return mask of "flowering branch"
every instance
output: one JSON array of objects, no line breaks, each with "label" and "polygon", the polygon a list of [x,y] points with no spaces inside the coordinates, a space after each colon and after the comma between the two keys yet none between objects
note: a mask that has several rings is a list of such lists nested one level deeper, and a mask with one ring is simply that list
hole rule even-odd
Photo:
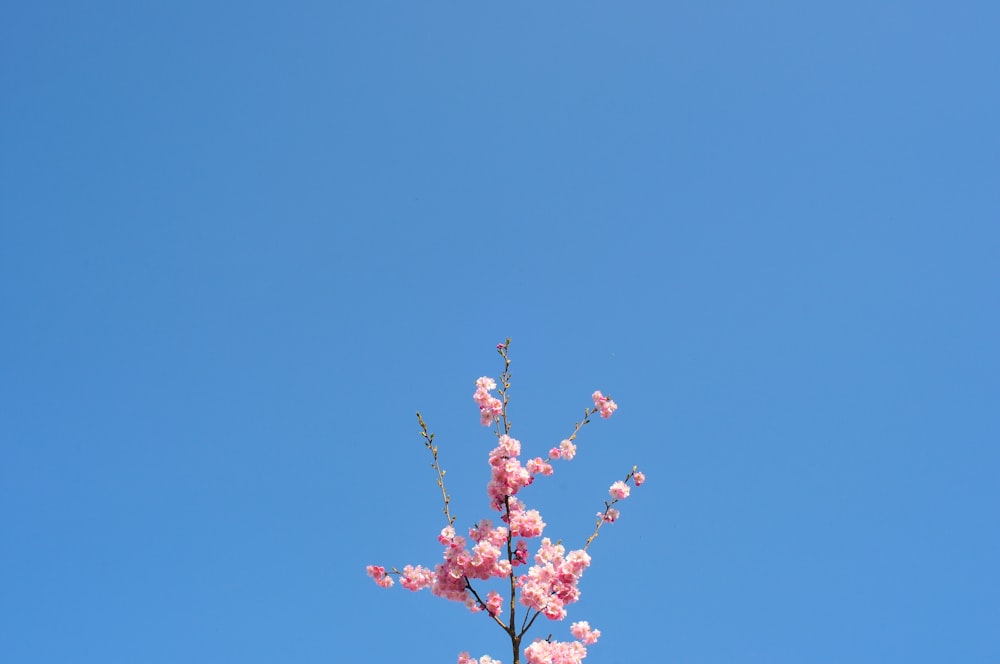
[{"label": "flowering branch", "polygon": [[[521,464],[521,442],[509,436],[512,427],[508,415],[510,380],[509,338],[496,347],[504,362],[497,398],[491,393],[499,387],[491,377],[479,377],[473,397],[479,408],[481,425],[494,427],[498,445],[488,455],[492,475],[487,487],[490,508],[500,513],[501,526],[495,527],[489,519],[482,519],[467,532],[474,546],[454,530],[455,517],[450,513],[450,497],[446,490],[433,435],[418,412],[417,416],[425,446],[430,450],[448,524],[436,538],[444,548],[443,561],[432,570],[408,564],[402,571],[369,564],[367,572],[381,587],[392,587],[394,574],[402,586],[413,591],[429,587],[435,596],[462,602],[473,612],[485,611],[510,638],[514,664],[520,664],[522,639],[541,614],[550,620],[563,620],[567,614],[566,606],[580,599],[579,580],[591,561],[587,550],[605,523],[614,523],[621,515],[614,505],[628,497],[632,488],[644,484],[645,476],[635,468],[609,488],[610,497],[583,548],[567,552],[562,544],[543,537],[526,574],[516,575],[513,568],[529,564],[527,540],[540,537],[546,525],[537,510],[527,508],[517,494],[540,476],[553,475],[552,461],[573,459],[577,451],[575,439],[594,413],[607,420],[617,409],[617,403],[597,390],[592,395],[594,406],[586,408],[583,420],[576,422],[571,436],[549,450],[547,458],[534,457]],[[601,633],[580,620],[569,627],[575,641],[552,641],[552,635],[529,644],[523,652],[528,664],[579,664]],[[499,614],[506,598],[492,589],[484,597],[472,582],[503,578],[508,591],[509,619],[504,623]],[[458,664],[502,664],[486,655],[476,660],[464,652],[459,655]],[[517,604],[527,609],[517,630]]]},{"label": "flowering branch", "polygon": [[645,482],[645,476],[634,466],[632,470],[623,481],[617,482],[608,490],[612,497],[612,501],[605,501],[605,511],[597,513],[597,519],[594,532],[587,539],[583,548],[584,552],[597,536],[601,527],[606,523],[612,523],[620,517],[620,512],[611,506],[628,497],[630,492],[628,483],[631,479],[637,488]]}]

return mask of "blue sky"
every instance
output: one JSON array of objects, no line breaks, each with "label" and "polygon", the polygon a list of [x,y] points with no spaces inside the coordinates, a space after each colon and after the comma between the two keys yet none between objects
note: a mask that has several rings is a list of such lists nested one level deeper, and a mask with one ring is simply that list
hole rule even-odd
[{"label": "blue sky", "polygon": [[[424,593],[378,589],[364,574],[365,564],[436,563],[441,503],[413,412],[421,409],[437,437],[460,527],[486,516],[486,455],[495,440],[479,423],[471,396],[475,377],[500,373],[494,344],[511,336],[513,434],[535,455],[567,435],[595,388],[613,395],[620,411],[583,431],[578,457],[523,495],[567,545],[584,541],[609,484],[638,463],[649,479],[597,541],[570,620],[587,620],[604,633],[586,662],[765,663],[1000,662],[999,491],[1000,94],[995,86],[1000,8],[987,2],[372,3],[10,3],[0,21],[0,453],[1,570],[0,659],[10,662],[453,662],[461,649],[511,660],[501,634],[488,620]],[[537,627],[532,635],[568,638],[568,621]]]}]

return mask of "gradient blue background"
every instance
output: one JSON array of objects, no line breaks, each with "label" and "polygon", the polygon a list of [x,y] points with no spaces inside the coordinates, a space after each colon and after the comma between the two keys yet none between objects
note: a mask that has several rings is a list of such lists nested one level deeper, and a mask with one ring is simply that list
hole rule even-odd
[{"label": "gradient blue background", "polygon": [[[566,436],[597,387],[620,402],[618,415],[584,430],[578,458],[524,494],[567,545],[584,541],[609,484],[637,463],[650,479],[597,541],[571,620],[586,619],[605,633],[587,663],[999,662],[1000,658],[1000,352],[1000,173],[998,4],[990,2],[670,2],[178,2],[6,3],[0,23],[0,660],[6,662],[453,662],[460,649],[512,661],[499,629],[453,603],[371,584],[363,566],[437,562],[440,499],[412,413],[419,408],[437,434],[460,527],[485,516],[489,432],[479,427],[471,394],[475,377],[500,373],[495,343],[513,336],[512,432],[535,454]],[[536,626],[533,635],[567,638],[568,622]]]}]

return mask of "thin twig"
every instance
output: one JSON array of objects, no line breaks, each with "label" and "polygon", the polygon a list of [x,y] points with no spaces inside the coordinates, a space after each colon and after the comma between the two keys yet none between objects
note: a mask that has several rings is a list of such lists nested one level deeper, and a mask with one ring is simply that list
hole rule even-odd
[{"label": "thin twig", "polygon": [[478,594],[471,584],[467,576],[463,577],[466,583],[466,588],[473,594],[479,605],[489,615],[493,618],[495,622],[508,632],[510,631],[507,625],[495,615],[490,612],[485,602],[484,603]]},{"label": "thin twig", "polygon": [[432,468],[437,472],[438,478],[437,483],[441,490],[444,504],[443,512],[448,520],[448,525],[452,526],[456,518],[450,514],[450,497],[446,491],[444,484],[444,476],[446,472],[440,466],[438,459],[438,448],[433,444],[434,438],[434,434],[429,431],[419,411],[416,413],[421,430],[421,435],[425,440],[425,446],[431,451],[433,458]]},{"label": "thin twig", "polygon": [[[499,393],[502,398],[502,410],[500,420],[502,420],[503,434],[509,435],[512,425],[508,418],[507,408],[509,401],[508,391],[511,383],[510,361],[508,353],[511,339],[507,338],[503,344],[498,345],[497,349],[504,361],[504,369],[501,375],[501,384]],[[501,422],[497,421],[497,435],[500,435]]]},{"label": "thin twig", "polygon": [[[604,524],[610,522],[605,519],[613,505],[620,501],[617,497],[609,501],[605,501],[605,511],[598,516],[594,531],[586,541],[583,550],[586,551],[589,546],[598,535],[600,529]],[[632,470],[623,481],[627,484],[632,479],[633,479],[638,467],[634,466]]]}]

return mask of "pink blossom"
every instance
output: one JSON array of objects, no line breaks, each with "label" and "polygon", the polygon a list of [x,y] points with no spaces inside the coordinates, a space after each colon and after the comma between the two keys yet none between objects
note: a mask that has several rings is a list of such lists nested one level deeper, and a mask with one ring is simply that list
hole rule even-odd
[{"label": "pink blossom", "polygon": [[567,439],[560,442],[561,458],[567,460],[571,460],[574,458],[576,451],[576,445]]},{"label": "pink blossom", "polygon": [[490,394],[490,391],[496,388],[496,384],[493,379],[485,376],[476,380],[476,390],[473,397],[480,409],[481,424],[488,425],[503,412],[503,403],[498,399]]},{"label": "pink blossom", "polygon": [[487,596],[487,600],[486,604],[487,610],[491,615],[498,615],[501,609],[503,602],[503,597],[495,591],[490,591]]},{"label": "pink blossom", "polygon": [[531,510],[527,511],[519,510],[510,512],[510,531],[512,536],[517,536],[530,538],[537,537],[541,535],[546,524],[542,520],[540,514],[537,510]]},{"label": "pink blossom", "polygon": [[601,634],[600,630],[592,630],[587,620],[586,621],[575,622],[571,625],[570,630],[574,637],[587,645],[591,645],[596,643]]},{"label": "pink blossom", "polygon": [[412,591],[416,591],[433,586],[434,576],[433,571],[420,566],[414,567],[408,564],[404,569],[400,581],[402,586]]},{"label": "pink blossom", "polygon": [[514,496],[524,487],[533,483],[534,478],[528,470],[524,468],[516,458],[500,459],[492,468],[492,477],[486,488],[494,510],[501,511],[507,498]]},{"label": "pink blossom", "polygon": [[529,485],[534,481],[534,477],[529,470],[523,467],[517,457],[521,449],[521,445],[519,441],[503,434],[498,441],[498,446],[489,454],[489,461],[492,469],[491,478],[487,490],[493,510],[502,511],[508,498],[516,495],[521,488]]},{"label": "pink blossom", "polygon": [[521,445],[520,441],[505,434],[498,439],[498,445],[490,456],[490,463],[494,458],[494,452],[497,456],[504,457],[518,457],[521,453]]},{"label": "pink blossom", "polygon": [[561,442],[559,447],[554,447],[549,450],[549,458],[554,460],[559,459],[572,460],[576,452],[576,447],[569,439],[561,441]]},{"label": "pink blossom", "polygon": [[549,619],[558,620],[566,616],[565,606],[578,600],[580,594],[577,584],[585,568],[590,564],[590,556],[583,550],[572,551],[564,557],[565,549],[562,545],[552,545],[550,538],[544,538],[535,557],[536,564],[530,568],[528,574],[520,577],[517,582],[521,590],[521,604],[539,611]]},{"label": "pink blossom", "polygon": [[514,557],[511,563],[515,566],[527,563],[527,544],[525,540],[518,540],[514,553]]},{"label": "pink blossom", "polygon": [[619,510],[613,508],[609,508],[604,512],[597,512],[597,517],[602,518],[605,522],[612,523],[617,521],[620,516]]},{"label": "pink blossom", "polygon": [[485,540],[498,547],[504,545],[507,540],[508,530],[503,527],[493,528],[492,523],[489,519],[482,519],[476,527],[470,528],[469,532],[470,538],[477,542]]},{"label": "pink blossom", "polygon": [[[508,530],[503,527],[493,528],[489,520],[485,519],[469,530],[470,538],[477,543],[470,549],[466,549],[466,539],[460,536],[444,537],[452,530],[447,528],[439,539],[445,545],[444,562],[436,566],[430,587],[434,595],[464,603],[474,612],[482,609],[468,591],[467,580],[472,579],[487,580],[493,578],[509,578],[512,574],[512,564],[501,551],[507,544]],[[426,576],[414,572],[412,584],[427,587]]]},{"label": "pink blossom", "polygon": [[592,396],[595,406],[599,409],[601,417],[606,419],[611,417],[612,413],[617,409],[617,404],[608,397],[604,396],[600,391],[595,391]]},{"label": "pink blossom", "polygon": [[646,479],[644,473],[639,471],[635,471],[634,476],[635,486],[638,487],[645,483]]},{"label": "pink blossom", "polygon": [[530,460],[526,463],[526,467],[529,472],[533,474],[552,475],[554,471],[552,465],[538,457]]},{"label": "pink blossom", "polygon": [[566,555],[563,569],[577,578],[582,576],[584,569],[590,565],[591,557],[583,550],[575,550]]},{"label": "pink blossom", "polygon": [[462,566],[452,561],[436,565],[434,582],[430,591],[436,596],[455,601],[466,602],[470,597],[466,587],[466,582],[462,570]]},{"label": "pink blossom", "polygon": [[458,657],[457,664],[502,664],[502,662],[485,655],[478,660],[469,656],[469,652],[461,652]]},{"label": "pink blossom", "polygon": [[[501,554],[500,548],[488,541],[481,541],[472,549],[470,558],[464,566],[464,574],[469,578],[485,580],[495,577],[504,576],[502,568],[498,568]],[[509,561],[504,558],[503,562],[509,565]]]},{"label": "pink blossom", "polygon": [[565,547],[560,544],[553,545],[549,538],[544,538],[541,543],[535,557],[536,563],[541,564],[552,561],[562,556],[565,552]]},{"label": "pink blossom", "polygon": [[385,573],[385,568],[381,566],[367,565],[366,570],[367,574],[382,588],[390,588],[394,583],[393,579]]},{"label": "pink blossom", "polygon": [[623,481],[617,481],[610,487],[609,492],[611,496],[619,500],[627,498],[630,493],[630,487]]},{"label": "pink blossom", "polygon": [[528,664],[580,664],[586,656],[586,647],[577,641],[567,642],[549,642],[541,639],[537,639],[525,649],[525,654]]}]

